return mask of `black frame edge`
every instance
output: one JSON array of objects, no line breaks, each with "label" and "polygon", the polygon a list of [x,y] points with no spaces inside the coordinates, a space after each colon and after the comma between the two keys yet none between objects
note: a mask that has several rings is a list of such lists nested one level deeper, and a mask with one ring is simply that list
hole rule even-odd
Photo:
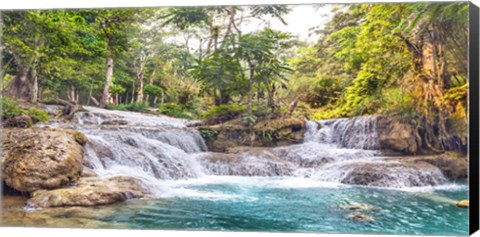
[{"label": "black frame edge", "polygon": [[469,88],[469,163],[470,170],[469,175],[469,197],[470,201],[469,214],[469,233],[472,234],[476,232],[479,228],[479,89],[480,91],[479,82],[479,8],[470,1],[469,10]]}]

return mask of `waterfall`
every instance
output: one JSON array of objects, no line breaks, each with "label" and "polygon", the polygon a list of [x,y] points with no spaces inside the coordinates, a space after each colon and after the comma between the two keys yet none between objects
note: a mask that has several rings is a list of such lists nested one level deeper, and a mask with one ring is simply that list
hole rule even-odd
[{"label": "waterfall", "polygon": [[422,163],[414,164],[401,162],[401,159],[388,159],[382,156],[379,150],[377,123],[378,117],[374,116],[364,116],[345,119],[336,119],[306,122],[306,131],[303,144],[286,147],[276,148],[274,152],[284,159],[295,163],[304,170],[296,174],[307,176],[313,179],[321,181],[370,186],[396,188],[440,185],[448,181],[438,168],[429,164]]},{"label": "waterfall", "polygon": [[188,120],[171,118],[166,116],[158,116],[132,112],[107,110],[93,107],[85,107],[87,111],[75,114],[76,124],[55,121],[42,126],[75,129],[85,134],[89,140],[85,147],[85,153],[83,162],[84,166],[90,169],[100,177],[126,176],[135,177],[147,185],[153,193],[162,193],[162,182],[166,180],[172,180],[194,178],[204,175],[202,168],[195,157],[197,153],[205,152],[208,148],[197,130],[187,127]]},{"label": "waterfall", "polygon": [[316,122],[312,121],[308,121],[306,125],[307,131],[305,136],[305,140],[321,143],[335,144],[342,147],[375,150],[379,148],[378,140],[377,125],[376,127],[377,120],[377,116],[361,116],[363,117],[358,117],[346,119],[339,119],[325,120]]},{"label": "waterfall", "polygon": [[243,151],[235,153],[220,153],[208,152],[206,144],[196,129],[187,127],[192,121],[132,112],[114,111],[91,107],[85,107],[87,111],[75,114],[76,123],[53,122],[46,126],[55,127],[72,128],[83,132],[89,140],[85,147],[84,165],[101,177],[128,176],[137,178],[145,183],[153,193],[164,193],[163,184],[168,181],[203,178],[217,176],[272,176],[308,179],[315,182],[397,188],[440,185],[448,181],[437,167],[428,164],[416,165],[399,162],[399,159],[386,159],[378,149],[377,117],[373,116],[315,121],[307,121],[304,139],[304,143],[273,148],[247,148]]}]

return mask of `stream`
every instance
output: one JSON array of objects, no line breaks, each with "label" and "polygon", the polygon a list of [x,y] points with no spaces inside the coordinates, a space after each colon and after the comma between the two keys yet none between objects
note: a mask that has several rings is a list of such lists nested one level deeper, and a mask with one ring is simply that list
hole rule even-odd
[{"label": "stream", "polygon": [[[254,152],[239,152],[237,160],[227,163],[208,158],[225,154],[209,152],[199,132],[188,126],[191,121],[131,112],[113,111],[90,107],[84,107],[89,111],[76,114],[76,123],[51,122],[42,126],[71,128],[81,131],[90,139],[85,148],[84,166],[101,177],[130,176],[141,180],[154,196],[148,199],[130,200],[112,205],[94,208],[115,210],[95,217],[102,222],[130,228],[200,230],[264,231],[340,233],[468,235],[468,210],[456,207],[456,201],[468,198],[468,183],[453,183],[448,181],[439,169],[423,169],[415,167],[396,165],[396,160],[385,159],[377,148],[374,120],[367,116],[350,119],[307,121],[304,143],[282,147],[258,149]],[[383,171],[375,185],[355,185],[358,180],[354,173],[358,164],[366,166],[381,167]],[[342,207],[359,204],[374,205],[374,209],[354,211]],[[371,221],[360,222],[352,220],[351,215],[359,212],[370,217]],[[278,158],[265,159],[273,155]]]}]

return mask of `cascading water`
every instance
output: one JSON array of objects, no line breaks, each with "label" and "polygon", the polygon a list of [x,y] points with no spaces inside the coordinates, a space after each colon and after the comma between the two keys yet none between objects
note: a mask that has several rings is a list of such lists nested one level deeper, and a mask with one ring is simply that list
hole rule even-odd
[{"label": "cascading water", "polygon": [[438,168],[430,165],[419,166],[401,163],[397,160],[388,160],[381,156],[381,152],[377,150],[378,148],[377,116],[365,116],[356,118],[316,121],[310,121],[306,122],[305,144],[283,148],[277,148],[277,153],[283,154],[286,159],[296,162],[302,167],[313,167],[317,169],[310,170],[309,176],[314,179],[323,181],[392,188],[403,188],[417,186],[427,186],[445,184],[447,180]]},{"label": "cascading water", "polygon": [[196,178],[204,174],[195,157],[195,153],[207,151],[206,145],[197,130],[187,127],[188,120],[176,119],[164,116],[157,116],[130,112],[106,110],[93,107],[84,107],[89,112],[82,112],[75,114],[77,123],[73,124],[65,123],[51,123],[46,126],[53,127],[73,128],[82,132],[88,137],[88,142],[85,147],[84,166],[88,168],[101,177],[124,176],[135,177],[147,185],[152,193],[166,193],[161,181],[179,179]]},{"label": "cascading water", "polygon": [[320,182],[327,182],[396,188],[445,184],[446,179],[438,168],[432,166],[426,167],[417,167],[384,159],[378,149],[378,137],[376,125],[377,117],[369,116],[346,119],[315,121],[307,121],[304,143],[295,145],[273,148],[256,148],[234,154],[216,153],[207,152],[207,148],[201,136],[195,129],[187,127],[188,121],[164,116],[157,116],[130,112],[106,110],[87,106],[88,112],[76,113],[77,124],[51,124],[50,126],[70,127],[82,131],[89,139],[85,153],[84,165],[100,176],[131,176],[141,179],[154,191],[166,180],[191,179],[214,175],[243,176],[268,176],[308,178]]}]

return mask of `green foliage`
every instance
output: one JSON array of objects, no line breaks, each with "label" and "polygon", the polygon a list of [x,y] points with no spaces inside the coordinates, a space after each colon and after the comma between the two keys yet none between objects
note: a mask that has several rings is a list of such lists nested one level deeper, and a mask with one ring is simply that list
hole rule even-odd
[{"label": "green foliage", "polygon": [[212,140],[216,139],[217,135],[218,135],[218,131],[213,130],[204,128],[200,128],[199,131],[202,137],[208,140]]},{"label": "green foliage", "polygon": [[242,114],[246,112],[246,107],[245,105],[235,104],[226,104],[222,105],[209,107],[211,108],[208,111],[203,114],[204,119],[207,121],[214,121],[218,122],[230,120],[237,117]]},{"label": "green foliage", "polygon": [[165,103],[161,105],[160,104],[159,109],[161,114],[163,114],[174,117],[178,118],[189,119],[193,119],[193,115],[185,111],[183,106],[175,103]]},{"label": "green foliage", "polygon": [[152,96],[161,96],[163,93],[163,89],[157,86],[148,84],[144,88],[145,95],[146,94]]},{"label": "green foliage", "polygon": [[1,99],[2,105],[2,111],[1,109],[2,114],[1,115],[2,119],[5,119],[23,114],[25,114],[25,111],[16,103],[14,101],[4,97]]},{"label": "green foliage", "polygon": [[114,85],[110,85],[109,89],[110,93],[115,94],[122,94],[126,92],[126,89],[120,85],[116,84],[112,84]]},{"label": "green foliage", "polygon": [[149,107],[146,103],[142,103],[134,102],[135,103],[123,104],[107,104],[105,108],[107,109],[114,110],[126,111],[139,112],[147,112]]},{"label": "green foliage", "polygon": [[44,122],[50,120],[50,117],[47,112],[44,111],[40,109],[33,107],[26,108],[22,108],[19,104],[12,100],[5,97],[1,99],[2,106],[1,115],[2,120],[21,115],[27,115],[31,118],[33,123],[42,122]]},{"label": "green foliage", "polygon": [[26,112],[26,114],[30,116],[32,119],[34,123],[39,122],[44,122],[50,120],[50,117],[47,112],[44,111],[40,109],[34,107],[30,107]]},{"label": "green foliage", "polygon": [[251,126],[255,124],[257,122],[258,118],[258,117],[253,114],[244,113],[242,117],[242,121],[244,125]]}]

